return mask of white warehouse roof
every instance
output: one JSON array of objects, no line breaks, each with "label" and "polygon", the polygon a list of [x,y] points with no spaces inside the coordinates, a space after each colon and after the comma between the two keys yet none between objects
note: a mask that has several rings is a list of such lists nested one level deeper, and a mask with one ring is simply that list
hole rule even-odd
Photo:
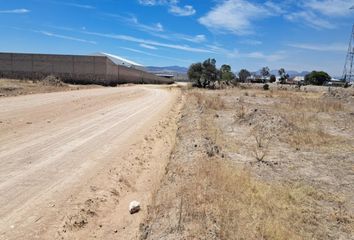
[{"label": "white warehouse roof", "polygon": [[129,67],[140,69],[143,69],[144,67],[144,66],[140,64],[124,58],[115,55],[102,52],[98,52],[100,53],[95,53],[92,55],[97,56],[105,56],[111,60],[113,62],[118,65],[123,65]]}]

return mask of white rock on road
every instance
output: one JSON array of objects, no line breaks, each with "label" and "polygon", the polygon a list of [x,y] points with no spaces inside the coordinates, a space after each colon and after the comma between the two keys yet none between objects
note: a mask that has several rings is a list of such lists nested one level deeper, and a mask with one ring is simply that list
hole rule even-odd
[{"label": "white rock on road", "polygon": [[129,210],[130,214],[132,214],[136,213],[140,211],[140,203],[136,201],[132,201],[129,205]]}]

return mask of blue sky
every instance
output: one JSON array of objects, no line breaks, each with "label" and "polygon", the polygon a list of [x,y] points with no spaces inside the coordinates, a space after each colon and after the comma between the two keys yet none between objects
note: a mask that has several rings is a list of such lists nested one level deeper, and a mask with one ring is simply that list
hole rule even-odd
[{"label": "blue sky", "polygon": [[272,69],[283,67],[288,70],[324,70],[335,76],[341,76],[354,17],[354,10],[349,10],[354,4],[354,0],[265,0],[135,0],[0,0],[0,52],[54,53],[63,54],[88,54],[96,52],[107,52],[121,56],[145,65],[161,66],[176,65],[188,67],[192,63],[211,57],[216,59],[218,65],[230,64],[234,71],[244,68],[254,71],[268,65]]}]

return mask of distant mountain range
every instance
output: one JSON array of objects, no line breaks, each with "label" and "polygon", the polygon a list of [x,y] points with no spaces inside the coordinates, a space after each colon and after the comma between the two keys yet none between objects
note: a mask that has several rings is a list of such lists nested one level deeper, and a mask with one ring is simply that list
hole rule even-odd
[{"label": "distant mountain range", "polygon": [[[305,71],[300,72],[293,70],[289,70],[287,71],[286,69],[286,71],[289,75],[290,77],[299,76],[305,76],[311,72]],[[277,76],[278,74],[278,70],[272,70],[271,69],[270,74],[273,75]],[[252,73],[257,75],[261,75],[260,70],[259,71],[253,72]]]},{"label": "distant mountain range", "polygon": [[[188,70],[188,68],[179,66],[167,66],[163,67],[151,66],[146,67],[146,68],[148,72],[157,73],[172,73],[187,74]],[[292,70],[288,70],[287,73],[288,73],[290,77],[297,76],[304,76],[308,74],[310,72],[306,71],[302,71],[302,72]],[[273,75],[278,75],[278,70],[272,70],[269,72]],[[260,75],[260,69],[259,71],[253,72],[251,73],[258,75]]]},{"label": "distant mountain range", "polygon": [[173,73],[186,74],[188,72],[188,68],[185,67],[175,66],[158,67],[154,66],[148,66],[146,68],[148,72],[157,73]]}]

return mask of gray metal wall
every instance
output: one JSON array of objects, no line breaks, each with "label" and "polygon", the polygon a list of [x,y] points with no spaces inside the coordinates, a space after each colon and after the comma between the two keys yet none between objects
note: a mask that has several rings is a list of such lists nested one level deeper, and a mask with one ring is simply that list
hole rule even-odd
[{"label": "gray metal wall", "polygon": [[0,54],[0,77],[20,79],[36,79],[40,80],[49,75],[54,75],[62,79],[64,82],[80,84],[90,84],[111,85],[115,85],[123,83],[172,83],[171,81],[143,71],[116,65],[106,57],[102,56],[85,56],[63,55],[35,54],[1,53]]}]

